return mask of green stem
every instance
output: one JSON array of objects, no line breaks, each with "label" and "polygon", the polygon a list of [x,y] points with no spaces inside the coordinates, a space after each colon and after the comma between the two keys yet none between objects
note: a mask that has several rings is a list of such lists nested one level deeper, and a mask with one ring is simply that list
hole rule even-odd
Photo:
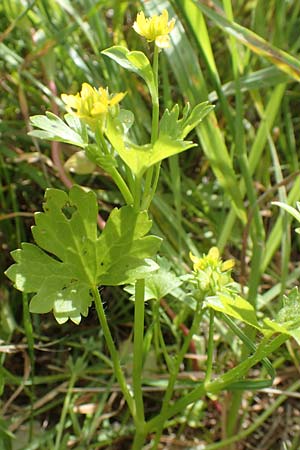
[{"label": "green stem", "polygon": [[141,204],[142,188],[142,178],[139,176],[138,175],[135,179],[134,194],[134,208],[138,211],[142,210],[143,208]]},{"label": "green stem", "polygon": [[[154,77],[154,88],[152,94],[152,119],[151,142],[152,146],[154,145],[158,137],[159,123],[159,106],[158,83],[158,71],[159,53],[159,49],[155,44],[154,46],[153,64],[152,66]],[[156,189],[159,173],[160,164],[158,164],[149,168],[146,174],[144,194],[142,204],[144,209],[148,209],[154,195]],[[153,175],[156,168],[155,177],[153,182]]]},{"label": "green stem", "polygon": [[[171,370],[170,376],[165,394],[163,400],[161,411],[155,419],[157,420],[156,433],[153,445],[151,450],[156,450],[158,447],[161,435],[168,417],[168,410],[169,406],[173,393],[178,374],[183,360],[186,353],[189,347],[191,341],[199,325],[200,320],[203,313],[202,305],[202,301],[198,300],[197,307],[194,317],[193,322],[188,334],[185,338],[183,345],[177,357]],[[148,426],[152,422],[148,422]]]},{"label": "green stem", "polygon": [[136,429],[136,434],[135,432],[134,440],[132,445],[131,450],[141,450],[143,447],[143,445],[145,442],[147,434],[147,431],[145,427],[141,430]]},{"label": "green stem", "polygon": [[210,309],[209,314],[209,333],[207,351],[207,358],[206,373],[204,381],[205,386],[206,385],[210,382],[212,373],[213,357],[214,345],[213,341],[214,333],[214,319],[215,313],[214,315],[214,310]]},{"label": "green stem", "polygon": [[[205,387],[204,383],[199,384],[196,388],[176,402],[175,402],[173,406],[169,407],[164,416],[165,420],[181,412],[190,404],[198,400],[208,392],[211,393],[216,393],[227,388],[233,383],[244,376],[249,370],[252,367],[272,353],[278,348],[290,337],[286,335],[280,335],[270,342],[267,342],[266,338],[262,340],[255,353],[242,362],[237,366],[215,380],[209,383]],[[160,426],[161,418],[160,413],[159,415],[150,420],[147,424],[148,433],[154,431]]]},{"label": "green stem", "polygon": [[142,204],[141,208],[146,210],[148,209],[152,199],[151,200],[151,195],[152,187],[151,189],[153,175],[154,167],[155,166],[151,166],[147,171],[146,174],[144,186],[144,191],[143,195]]},{"label": "green stem", "polygon": [[[127,205],[129,205],[133,204],[133,197],[125,181],[119,172],[115,167],[113,167],[109,170],[109,174],[110,174],[122,195]],[[96,138],[98,145],[103,151],[104,153],[110,157],[110,152],[107,146],[107,144],[103,134],[101,130],[97,130],[96,133]]]},{"label": "green stem", "polygon": [[133,197],[125,181],[116,168],[112,168],[110,173],[114,181],[121,193],[127,205],[132,205],[134,201],[133,202]]},{"label": "green stem", "polygon": [[135,286],[135,298],[134,321],[134,332],[133,355],[133,384],[134,398],[136,410],[136,416],[137,422],[144,423],[144,409],[142,387],[142,378],[143,356],[144,327],[144,303],[145,281],[144,279],[140,280],[137,280]]},{"label": "green stem", "polygon": [[33,409],[33,404],[36,397],[35,394],[35,368],[34,345],[34,341],[32,324],[29,309],[29,305],[28,298],[27,294],[23,293],[22,295],[23,307],[23,320],[26,337],[28,345],[28,350],[31,368],[30,372],[31,386],[28,390],[30,394],[30,410],[31,414],[30,419],[29,436],[29,440],[31,440],[33,435],[33,423],[34,425],[33,419],[34,415],[33,414],[34,410]]},{"label": "green stem", "polygon": [[135,407],[134,402],[127,385],[125,377],[120,364],[119,355],[114,343],[107,321],[103,307],[100,295],[97,286],[93,290],[93,295],[95,303],[97,313],[103,332],[109,351],[111,356],[116,377],[128,406],[133,417],[135,417]]},{"label": "green stem", "polygon": [[159,52],[159,48],[155,45],[154,44],[153,66],[154,79],[155,87],[155,96],[152,97],[152,108],[153,106],[152,115],[152,125],[151,144],[154,145],[154,144],[157,139],[158,135],[159,117],[159,105],[158,84],[158,66]]},{"label": "green stem", "polygon": [[[231,317],[224,314],[223,317],[224,322],[229,326],[236,336],[238,336],[246,347],[251,351],[256,351],[256,346],[255,344],[248,335],[244,333],[242,329],[231,319]],[[272,378],[275,378],[275,371],[270,361],[266,358],[262,360],[262,363],[267,370],[269,374]]]}]

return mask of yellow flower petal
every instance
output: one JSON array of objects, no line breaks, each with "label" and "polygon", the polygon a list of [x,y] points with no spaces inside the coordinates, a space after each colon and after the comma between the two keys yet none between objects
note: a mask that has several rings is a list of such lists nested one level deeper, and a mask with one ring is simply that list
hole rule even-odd
[{"label": "yellow flower petal", "polygon": [[191,260],[193,263],[197,263],[198,262],[200,258],[199,258],[191,253],[192,252],[189,252],[189,256]]},{"label": "yellow flower petal", "polygon": [[231,269],[235,266],[235,261],[233,259],[229,259],[222,263],[221,269],[223,272],[227,271]]},{"label": "yellow flower petal", "polygon": [[113,106],[120,102],[124,97],[125,97],[126,93],[118,93],[114,95],[109,102],[111,107],[112,106]]},{"label": "yellow flower petal", "polygon": [[146,22],[146,20],[145,16],[143,12],[141,12],[137,14],[137,16],[136,20],[133,25],[133,29],[139,34],[141,35],[143,34],[144,26]]},{"label": "yellow flower petal", "polygon": [[103,131],[106,121],[106,116],[109,112],[109,108],[114,106],[120,102],[124,97],[126,93],[118,93],[114,95],[110,95],[107,89],[100,87],[97,90],[87,83],[83,83],[82,86],[81,91],[75,95],[70,95],[62,94],[61,98],[66,105],[66,109],[72,114],[76,115],[93,129],[95,129],[99,125]]},{"label": "yellow flower petal", "polygon": [[213,247],[209,250],[208,255],[211,259],[215,260],[215,261],[219,259],[220,255],[219,250],[217,247]]},{"label": "yellow flower petal", "polygon": [[76,95],[72,95],[62,94],[61,96],[62,100],[69,108],[78,109],[78,108],[80,104],[80,97],[78,93]]},{"label": "yellow flower petal", "polygon": [[83,100],[84,100],[94,95],[94,89],[87,83],[83,83],[80,95]]}]

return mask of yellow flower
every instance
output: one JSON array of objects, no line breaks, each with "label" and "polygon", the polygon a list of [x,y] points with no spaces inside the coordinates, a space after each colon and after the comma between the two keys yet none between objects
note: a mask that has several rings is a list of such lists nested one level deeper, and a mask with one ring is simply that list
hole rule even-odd
[{"label": "yellow flower", "polygon": [[170,39],[168,35],[173,29],[175,24],[175,18],[168,22],[168,12],[165,8],[160,16],[156,15],[150,18],[146,18],[143,12],[138,13],[136,20],[133,25],[134,30],[139,34],[147,39],[148,42],[154,41],[158,48],[165,48],[169,47],[169,43]]},{"label": "yellow flower", "polygon": [[98,124],[102,130],[105,126],[106,117],[110,109],[121,101],[126,94],[125,93],[109,94],[107,89],[101,87],[97,89],[86,83],[83,82],[81,92],[74,95],[70,95],[62,94],[61,97],[66,106],[68,112],[77,116],[87,124],[94,130],[95,130]]},{"label": "yellow flower", "polygon": [[209,251],[207,255],[205,255],[201,258],[197,257],[190,252],[189,256],[193,263],[193,268],[195,272],[209,268],[214,270],[215,269],[219,269],[222,273],[232,269],[234,267],[235,263],[233,259],[228,260],[224,262],[221,260],[218,248],[213,246]]}]

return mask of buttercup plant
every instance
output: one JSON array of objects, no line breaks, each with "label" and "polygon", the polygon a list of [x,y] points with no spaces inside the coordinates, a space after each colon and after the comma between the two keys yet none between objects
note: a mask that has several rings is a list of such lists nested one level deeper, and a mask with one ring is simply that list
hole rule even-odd
[{"label": "buttercup plant", "polygon": [[[282,314],[276,322],[264,318],[259,324],[253,306],[239,295],[231,277],[234,262],[230,260],[223,262],[216,246],[201,257],[190,254],[194,270],[182,278],[178,277],[156,257],[162,240],[149,234],[151,227],[148,210],[156,190],[162,160],[192,148],[195,144],[185,138],[213,108],[206,102],[192,107],[186,105],[180,118],[178,104],[160,114],[158,87],[159,52],[170,44],[170,35],[175,25],[175,19],[169,19],[166,9],[161,15],[147,18],[140,11],[133,26],[134,30],[154,46],[152,65],[144,52],[129,50],[122,46],[114,46],[101,52],[125,69],[133,72],[144,80],[149,90],[152,102],[152,126],[150,143],[141,145],[131,139],[129,131],[134,121],[133,112],[122,109],[121,103],[126,93],[109,94],[108,88],[93,87],[84,82],[80,93],[73,95],[62,94],[62,99],[68,111],[63,120],[49,112],[44,116],[33,116],[30,121],[37,129],[29,133],[34,137],[68,143],[79,148],[91,162],[105,170],[111,176],[123,197],[125,205],[112,211],[102,232],[97,231],[98,206],[95,193],[90,189],[73,186],[68,193],[58,189],[47,189],[42,212],[35,214],[35,225],[31,230],[36,244],[23,243],[21,248],[11,253],[15,263],[5,272],[19,291],[34,294],[30,303],[30,312],[42,314],[51,311],[61,325],[69,319],[79,325],[82,316],[87,316],[90,305],[94,302],[102,331],[111,357],[116,377],[132,417],[135,429],[132,450],[140,450],[152,434],[151,449],[158,449],[162,432],[169,419],[206,394],[215,394],[225,389],[252,389],[271,385],[275,372],[267,357],[291,336],[300,341],[295,325]],[[99,290],[100,286],[127,285],[133,286],[134,310],[134,329],[132,385],[128,385],[104,310]],[[148,417],[145,411],[143,396],[144,324],[145,305],[154,301],[153,317],[158,345],[170,375],[167,384],[160,411],[155,417]],[[168,354],[159,323],[159,302],[164,295],[178,296],[178,288],[184,293],[182,300],[192,310],[193,317],[189,332],[184,339],[180,350],[174,358]],[[172,400],[179,371],[194,334],[199,333],[201,324],[208,316],[208,326],[206,374],[202,383],[196,382],[182,398]],[[249,350],[250,356],[225,374],[213,374],[214,335],[215,315],[219,315]],[[245,379],[250,368],[261,362],[270,377],[262,380]],[[264,338],[256,345],[236,323],[235,319],[261,332]],[[291,303],[295,304],[295,295],[293,291]]]}]

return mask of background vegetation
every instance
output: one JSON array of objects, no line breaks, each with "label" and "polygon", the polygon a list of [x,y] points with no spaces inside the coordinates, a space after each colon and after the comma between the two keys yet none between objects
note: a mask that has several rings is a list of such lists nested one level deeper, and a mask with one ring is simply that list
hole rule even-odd
[{"label": "background vegetation", "polygon": [[[1,72],[0,223],[1,266],[0,303],[0,387],[2,416],[0,420],[0,449],[130,449],[132,426],[115,382],[111,364],[94,311],[79,326],[69,323],[59,327],[51,315],[29,316],[28,297],[14,290],[2,272],[12,263],[9,253],[24,241],[32,241],[30,230],[34,212],[40,209],[46,187],[68,188],[74,183],[91,186],[98,195],[101,216],[105,219],[111,209],[122,202],[110,178],[101,171],[85,174],[71,173],[63,164],[74,153],[71,146],[35,140],[26,134],[30,129],[29,116],[48,111],[64,114],[60,94],[77,92],[85,81],[95,86],[109,86],[111,92],[127,91],[123,106],[136,112],[134,133],[141,142],[147,142],[151,125],[148,94],[143,85],[134,75],[124,71],[99,52],[115,43],[150,53],[150,47],[135,34],[132,27],[137,11],[144,9],[147,16],[167,8],[171,17],[176,17],[176,29],[171,33],[172,47],[161,54],[160,94],[163,109],[177,101],[182,107],[188,100],[192,105],[208,99],[215,104],[215,110],[192,137],[199,146],[163,164],[162,177],[152,208],[153,232],[164,238],[162,253],[170,259],[177,274],[186,273],[189,251],[201,254],[216,244],[225,255],[236,259],[235,279],[250,302],[272,317],[282,304],[282,296],[299,280],[298,241],[287,216],[269,203],[276,199],[295,205],[300,191],[298,142],[300,138],[299,101],[300,2],[296,0],[227,0],[219,1],[191,0],[149,1],[87,0],[2,0],[0,7],[0,68]],[[299,349],[293,340],[274,356],[273,365],[277,367],[276,390],[230,394],[201,400],[170,423],[162,439],[162,448],[298,449],[300,445],[299,386]],[[132,304],[123,290],[105,288],[102,293],[109,321],[130,377],[132,324]],[[160,315],[170,353],[175,352],[189,324],[189,318],[179,300],[168,298],[161,304]],[[220,323],[215,339],[217,349],[216,369],[234,366],[241,353],[240,345]],[[153,355],[149,349],[146,366],[155,370],[145,391],[148,412],[157,411],[167,374],[163,365],[155,366]],[[188,355],[177,388],[177,396],[184,395],[187,381],[192,377],[201,377],[202,351],[206,328],[205,324],[196,339],[194,352]],[[151,324],[151,311],[146,320]]]}]

